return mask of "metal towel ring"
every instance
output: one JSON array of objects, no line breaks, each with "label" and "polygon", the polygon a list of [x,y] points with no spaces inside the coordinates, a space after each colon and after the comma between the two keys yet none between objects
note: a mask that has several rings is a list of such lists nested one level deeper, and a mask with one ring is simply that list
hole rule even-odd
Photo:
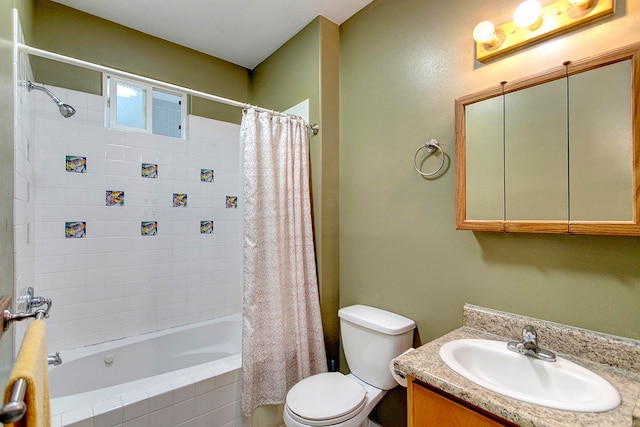
[{"label": "metal towel ring", "polygon": [[[441,171],[444,166],[445,161],[445,157],[444,152],[438,141],[436,139],[432,139],[423,145],[418,148],[414,156],[414,165],[415,169],[418,173],[424,177],[430,177],[436,174]],[[422,149],[426,149],[429,153],[433,153],[439,150],[441,152],[442,158],[440,166],[434,171],[430,173],[425,173],[421,171],[417,164],[417,158],[418,154]]]}]

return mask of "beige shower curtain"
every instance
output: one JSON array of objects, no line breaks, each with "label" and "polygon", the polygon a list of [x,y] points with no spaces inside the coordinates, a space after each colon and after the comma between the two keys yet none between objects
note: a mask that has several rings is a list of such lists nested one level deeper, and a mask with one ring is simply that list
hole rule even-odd
[{"label": "beige shower curtain", "polygon": [[241,128],[244,157],[244,239],[242,365],[242,414],[249,417],[259,405],[284,403],[287,391],[297,382],[310,375],[327,370],[319,303],[311,213],[309,178],[308,134],[305,121],[301,119],[258,111],[254,108],[245,108]]}]

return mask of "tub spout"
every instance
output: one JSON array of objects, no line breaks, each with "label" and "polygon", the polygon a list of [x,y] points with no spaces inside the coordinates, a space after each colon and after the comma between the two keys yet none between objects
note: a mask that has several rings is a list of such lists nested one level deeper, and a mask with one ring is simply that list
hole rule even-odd
[{"label": "tub spout", "polygon": [[58,366],[58,365],[62,364],[62,360],[59,352],[57,352],[53,355],[48,355],[47,360],[48,365]]}]

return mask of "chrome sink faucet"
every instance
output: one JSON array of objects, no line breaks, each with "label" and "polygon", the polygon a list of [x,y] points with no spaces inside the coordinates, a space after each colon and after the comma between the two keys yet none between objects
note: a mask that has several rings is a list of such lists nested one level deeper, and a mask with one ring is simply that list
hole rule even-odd
[{"label": "chrome sink faucet", "polygon": [[537,340],[537,333],[534,327],[530,325],[526,325],[522,331],[522,339],[520,342],[516,341],[509,341],[507,344],[507,348],[512,351],[528,356],[536,358],[544,361],[548,361],[552,362],[556,360],[556,355],[551,351],[538,347]]}]

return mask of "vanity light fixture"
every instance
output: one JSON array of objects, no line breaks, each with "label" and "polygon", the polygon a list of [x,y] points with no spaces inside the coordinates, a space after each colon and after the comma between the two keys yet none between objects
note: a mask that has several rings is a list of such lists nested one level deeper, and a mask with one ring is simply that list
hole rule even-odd
[{"label": "vanity light fixture", "polygon": [[481,62],[572,29],[578,26],[601,17],[614,13],[614,0],[556,0],[542,7],[536,0],[525,0],[514,12],[513,20],[495,27],[488,21],[483,21],[476,26],[473,32],[473,36],[476,43],[476,59]]}]

